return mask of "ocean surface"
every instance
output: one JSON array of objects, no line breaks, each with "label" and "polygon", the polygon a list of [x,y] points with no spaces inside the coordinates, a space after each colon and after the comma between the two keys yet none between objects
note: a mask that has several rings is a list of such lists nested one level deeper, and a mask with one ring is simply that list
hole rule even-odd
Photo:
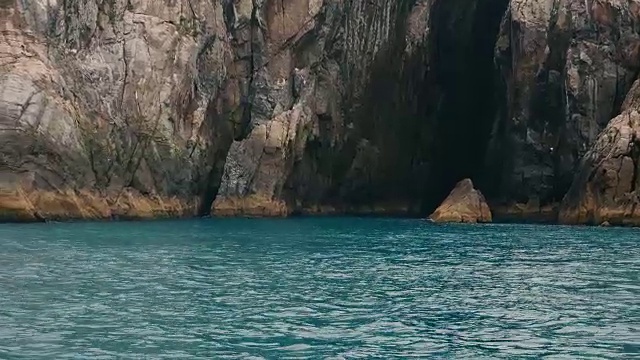
[{"label": "ocean surface", "polygon": [[513,225],[432,225],[419,220],[344,218],[276,220],[228,219],[114,223],[0,224],[0,359],[404,359],[408,358],[433,359],[640,359],[640,229]]}]

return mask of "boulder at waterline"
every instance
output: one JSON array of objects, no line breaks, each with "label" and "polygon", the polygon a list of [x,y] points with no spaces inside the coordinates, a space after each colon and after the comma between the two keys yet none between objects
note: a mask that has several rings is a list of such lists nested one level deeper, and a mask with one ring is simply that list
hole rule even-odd
[{"label": "boulder at waterline", "polygon": [[458,183],[441,205],[429,217],[430,220],[439,223],[487,223],[492,221],[492,215],[484,197],[481,192],[475,189],[471,179],[464,179]]}]

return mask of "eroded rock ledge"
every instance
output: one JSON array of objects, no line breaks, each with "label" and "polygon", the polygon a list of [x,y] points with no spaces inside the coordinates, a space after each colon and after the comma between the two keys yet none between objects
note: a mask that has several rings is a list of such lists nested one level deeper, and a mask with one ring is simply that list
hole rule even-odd
[{"label": "eroded rock ledge", "polygon": [[129,189],[119,193],[105,194],[83,191],[79,192],[69,191],[64,193],[59,191],[33,191],[27,192],[21,189],[14,191],[0,190],[0,216],[4,221],[23,222],[72,220],[131,220],[190,217],[194,216],[193,206],[176,198],[161,198],[157,196],[143,195]]}]

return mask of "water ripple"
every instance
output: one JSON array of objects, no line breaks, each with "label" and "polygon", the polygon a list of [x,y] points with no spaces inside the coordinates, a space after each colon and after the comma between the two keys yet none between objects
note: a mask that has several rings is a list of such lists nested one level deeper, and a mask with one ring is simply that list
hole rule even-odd
[{"label": "water ripple", "polygon": [[265,359],[454,358],[485,359],[529,357],[621,359],[640,358],[640,234],[639,230],[502,225],[470,226],[436,226],[413,220],[344,219],[246,220],[237,219],[175,222],[0,225],[0,359],[91,359]]}]

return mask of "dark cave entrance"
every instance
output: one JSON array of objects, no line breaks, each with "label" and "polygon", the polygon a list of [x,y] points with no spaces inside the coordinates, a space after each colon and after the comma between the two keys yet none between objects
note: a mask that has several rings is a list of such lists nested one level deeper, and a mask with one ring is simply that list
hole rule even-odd
[{"label": "dark cave entrance", "polygon": [[432,43],[429,50],[431,69],[430,78],[427,82],[432,103],[431,118],[432,126],[431,155],[431,168],[428,179],[423,205],[423,211],[429,213],[435,209],[448,194],[458,181],[470,177],[482,191],[483,183],[491,183],[491,174],[483,174],[485,156],[498,106],[498,84],[494,62],[494,49],[503,16],[508,6],[509,0],[438,0],[434,6],[431,16]]}]

